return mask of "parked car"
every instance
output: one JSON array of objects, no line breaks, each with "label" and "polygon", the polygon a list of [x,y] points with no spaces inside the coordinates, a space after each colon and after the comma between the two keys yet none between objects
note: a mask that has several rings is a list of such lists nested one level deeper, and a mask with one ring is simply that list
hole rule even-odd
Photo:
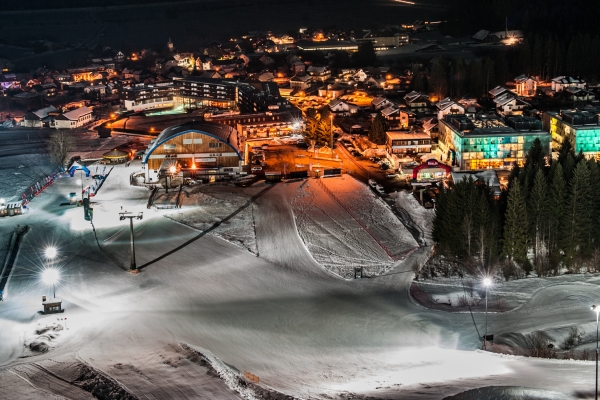
[{"label": "parked car", "polygon": [[379,185],[378,183],[375,188],[376,191],[381,194],[385,194],[385,192],[383,186]]},{"label": "parked car", "polygon": [[368,179],[368,185],[373,188],[375,189],[377,185],[377,183],[372,179]]},{"label": "parked car", "polygon": [[386,174],[386,178],[392,179],[397,177],[397,174],[394,172],[389,172],[387,173]]},{"label": "parked car", "polygon": [[382,160],[381,159],[381,158],[374,156],[376,157],[371,157],[370,160],[371,161],[376,163]]},{"label": "parked car", "polygon": [[262,172],[262,166],[255,166],[251,168],[251,170],[253,173],[258,172]]},{"label": "parked car", "polygon": [[359,157],[363,155],[359,152],[355,150],[350,153],[355,157]]},{"label": "parked car", "polygon": [[385,171],[390,169],[392,167],[387,163],[382,163],[380,167],[380,168],[382,168],[380,169]]}]

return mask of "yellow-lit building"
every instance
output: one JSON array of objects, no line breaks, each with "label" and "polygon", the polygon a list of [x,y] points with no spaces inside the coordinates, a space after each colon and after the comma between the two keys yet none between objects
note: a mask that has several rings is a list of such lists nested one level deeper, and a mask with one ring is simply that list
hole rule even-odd
[{"label": "yellow-lit building", "polygon": [[217,180],[241,173],[243,156],[238,147],[237,131],[230,126],[203,122],[201,123],[188,123],[167,128],[151,143],[142,161],[145,179],[145,183],[157,183],[166,176],[171,175],[172,165],[177,175]]}]

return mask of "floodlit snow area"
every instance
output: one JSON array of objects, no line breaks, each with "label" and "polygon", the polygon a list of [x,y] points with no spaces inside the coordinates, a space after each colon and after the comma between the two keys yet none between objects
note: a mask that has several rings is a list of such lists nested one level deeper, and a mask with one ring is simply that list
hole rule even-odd
[{"label": "floodlit snow area", "polygon": [[257,254],[256,239],[254,229],[254,221],[253,208],[250,202],[251,196],[264,189],[271,187],[264,184],[259,184],[247,189],[221,185],[207,185],[184,188],[182,192],[182,207],[165,215],[169,218],[202,231],[210,230],[215,224],[220,223],[216,228],[211,230],[210,234],[220,237],[245,248],[253,254]]},{"label": "floodlit snow area", "polygon": [[399,217],[408,229],[412,230],[413,234],[421,239],[421,244],[433,244],[432,232],[432,228],[435,211],[434,209],[427,209],[420,205],[417,200],[411,192],[402,191],[390,193],[390,197],[394,203],[392,207],[397,213]]},{"label": "floodlit snow area", "polygon": [[[546,288],[546,293],[567,291],[572,293],[571,301],[578,298],[578,293],[582,293],[588,290],[596,290],[600,282],[600,274],[568,274],[554,277],[533,277],[508,281],[498,280],[489,288],[488,297],[488,308],[493,311],[505,311],[517,308],[530,302],[535,293]],[[454,308],[468,310],[467,302],[471,307],[480,308],[485,308],[485,289],[480,280],[468,276],[463,279],[456,277],[443,278],[438,276],[434,279],[422,280],[412,283],[424,296],[418,298],[423,306],[437,308],[441,305],[448,305]],[[553,304],[552,307],[559,307],[561,304]]]},{"label": "floodlit snow area", "polygon": [[[417,245],[392,218],[391,211],[376,198],[343,192],[349,178],[332,178],[323,184],[341,197],[335,200],[317,179],[240,189],[222,185],[207,186],[185,199],[184,208],[178,211],[147,209],[148,189],[128,185],[130,174],[141,168],[138,162],[128,167],[116,165],[92,202],[95,232],[83,216],[83,208],[64,204],[67,194],[77,190],[76,178],[63,177],[31,201],[29,214],[0,219],[0,238],[12,231],[17,224],[28,225],[0,310],[0,396],[18,399],[62,397],[72,399],[91,398],[222,399],[285,398],[276,391],[300,399],[384,398],[389,399],[438,399],[478,388],[489,398],[499,398],[491,387],[516,387],[514,398],[525,398],[525,388],[541,389],[573,396],[594,391],[594,362],[550,360],[496,354],[478,350],[485,317],[483,312],[450,313],[427,309],[411,299],[412,264],[426,262],[430,249],[421,247],[394,261],[377,242],[395,237],[398,251],[408,251]],[[550,331],[577,325],[586,331],[585,340],[589,346],[595,319],[588,306],[600,303],[600,294],[594,281],[542,287],[514,311],[488,314],[488,332],[498,336],[543,330]],[[210,224],[250,200],[258,257],[242,247],[205,232],[206,224],[194,229],[185,223]],[[52,287],[41,281],[41,272],[51,266],[61,271],[55,294],[62,299],[63,314],[42,315],[42,295],[52,296]],[[349,264],[387,268],[386,274],[348,281],[335,275]],[[142,220],[133,220],[138,274],[129,274],[130,241],[129,220],[119,220],[119,212],[143,213]],[[241,383],[245,372],[259,380],[258,386]],[[44,249],[51,245],[58,249],[55,259],[46,259]],[[172,219],[178,212],[190,214],[182,224]],[[386,221],[382,228],[370,230],[376,220]],[[270,397],[260,393],[272,389]]]},{"label": "floodlit snow area", "polygon": [[379,199],[363,184],[348,176],[305,181],[288,185],[287,191],[300,236],[315,260],[332,272],[345,278],[354,278],[354,267],[363,267],[366,275],[379,275],[389,270],[394,264],[394,260],[400,258],[407,252],[417,247],[417,243],[391,211],[386,204]]}]

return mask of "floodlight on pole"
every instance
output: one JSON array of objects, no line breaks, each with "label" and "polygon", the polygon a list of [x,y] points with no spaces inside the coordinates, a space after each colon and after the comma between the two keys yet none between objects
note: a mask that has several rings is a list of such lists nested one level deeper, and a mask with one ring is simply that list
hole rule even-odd
[{"label": "floodlight on pole", "polygon": [[136,215],[132,215],[132,212],[119,212],[120,220],[130,219],[130,234],[131,254],[130,271],[137,273],[137,269],[135,257],[134,231],[133,228],[133,219],[143,220],[143,212],[140,212]]},{"label": "floodlight on pole", "polygon": [[44,252],[46,258],[48,259],[52,259],[56,257],[57,255],[57,250],[55,247],[51,246],[52,247],[47,247]]},{"label": "floodlight on pole", "polygon": [[483,341],[483,350],[486,350],[487,334],[487,325],[488,303],[488,288],[492,285],[492,281],[491,278],[487,277],[483,279],[483,284],[485,288],[485,304],[486,308],[485,315],[485,329]]},{"label": "floodlight on pole", "polygon": [[47,268],[49,269],[45,269],[42,273],[42,280],[45,284],[50,285],[52,285],[53,289],[53,296],[55,299],[55,286],[58,281],[59,281],[60,276],[59,271],[53,268]]},{"label": "floodlight on pole", "polygon": [[592,305],[591,308],[596,314],[596,323],[597,321],[596,328],[597,339],[596,342],[596,364],[595,385],[595,399],[598,400],[598,365],[599,349],[598,344],[599,346],[599,328],[598,330],[599,324],[600,306],[594,305]]}]

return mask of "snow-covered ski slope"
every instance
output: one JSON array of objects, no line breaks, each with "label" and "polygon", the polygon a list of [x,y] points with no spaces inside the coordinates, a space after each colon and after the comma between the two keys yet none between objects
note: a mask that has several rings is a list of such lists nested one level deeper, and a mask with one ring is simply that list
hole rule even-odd
[{"label": "snow-covered ski slope", "polygon": [[[8,297],[0,306],[0,398],[8,388],[12,398],[34,398],[59,391],[65,381],[48,377],[66,375],[72,368],[90,368],[136,398],[194,398],[227,399],[242,398],[181,349],[181,343],[208,350],[227,366],[259,376],[261,384],[298,398],[346,398],[351,393],[390,399],[438,399],[478,387],[507,386],[541,388],[571,395],[577,391],[593,390],[595,364],[588,362],[540,360],[478,352],[479,340],[470,314],[430,311],[414,303],[407,292],[412,278],[411,264],[426,260],[428,249],[420,249],[395,262],[384,275],[362,280],[343,280],[316,262],[300,238],[290,203],[302,183],[278,184],[256,196],[252,204],[258,257],[241,247],[163,217],[163,212],[146,209],[147,190],[128,185],[132,167],[116,166],[92,204],[99,248],[89,222],[83,221],[83,209],[60,205],[77,186],[74,178],[62,178],[32,202],[30,215],[0,219],[0,235],[13,229],[16,224],[29,224],[31,229],[24,239],[8,288]],[[529,303],[506,314],[489,314],[489,333],[523,332],[591,322],[589,305],[600,302],[600,293],[595,286],[558,286],[538,291]],[[52,292],[40,282],[39,272],[47,263],[42,252],[46,245],[56,245],[60,253],[55,263],[63,275],[56,291],[67,311],[57,316],[40,316],[41,296]],[[118,221],[120,209],[144,213],[144,220],[135,222],[137,265],[143,270],[135,276],[126,272],[129,261],[129,221]],[[35,333],[36,328],[59,322],[55,319],[67,317],[67,329],[46,337]],[[42,340],[52,349],[47,353],[20,358],[33,353],[24,346]],[[35,378],[38,364],[53,373]],[[484,314],[474,314],[480,331],[483,327]],[[78,398],[63,390],[63,397]]]}]

